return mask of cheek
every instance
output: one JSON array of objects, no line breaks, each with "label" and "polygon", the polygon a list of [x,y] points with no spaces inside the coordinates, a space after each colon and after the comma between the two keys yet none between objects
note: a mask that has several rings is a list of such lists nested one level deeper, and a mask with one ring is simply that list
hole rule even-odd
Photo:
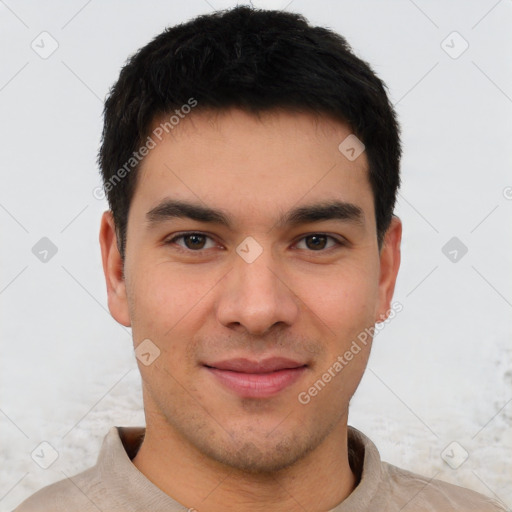
[{"label": "cheek", "polygon": [[193,277],[193,272],[182,269],[172,268],[172,263],[167,262],[158,264],[139,265],[139,270],[134,276],[131,286],[131,295],[135,297],[136,311],[137,320],[134,327],[147,329],[150,333],[161,338],[174,329],[182,319],[193,312],[200,304],[201,300],[212,286],[215,280],[204,275],[204,279],[198,280]]},{"label": "cheek", "polygon": [[372,322],[373,318],[373,313],[378,296],[377,291],[376,277],[372,269],[361,264],[345,264],[335,267],[331,267],[328,272],[306,275],[302,274],[296,276],[294,290],[309,310],[313,313],[312,318],[324,325],[323,330],[328,328],[339,336],[343,337],[354,332]]}]

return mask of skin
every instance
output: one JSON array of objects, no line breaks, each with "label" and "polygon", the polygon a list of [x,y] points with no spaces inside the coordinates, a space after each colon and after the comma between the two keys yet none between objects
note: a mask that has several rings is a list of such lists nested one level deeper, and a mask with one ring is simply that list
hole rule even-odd
[{"label": "skin", "polygon": [[[365,154],[350,162],[337,147],[351,132],[348,126],[324,116],[275,111],[259,118],[236,109],[221,113],[196,112],[187,117],[145,157],[129,213],[124,274],[111,212],[103,213],[100,239],[110,312],[120,324],[132,327],[135,348],[148,337],[162,352],[148,367],[138,362],[142,378],[147,437],[132,463],[164,492],[186,506],[202,511],[326,511],[338,505],[358,484],[348,462],[347,445],[348,404],[364,373],[370,351],[371,341],[306,406],[297,400],[299,393],[308,390],[365,329],[388,316],[400,262],[401,221],[394,216],[380,253],[377,244],[373,197],[368,178],[368,165]],[[243,398],[222,384],[203,366],[203,362],[240,357],[258,361],[271,355],[293,358],[309,365],[297,381],[269,398]],[[349,201],[365,211],[362,225],[336,220],[319,221],[292,227],[276,228],[277,217],[292,208],[330,199]],[[145,214],[165,197],[182,199],[221,209],[233,217],[233,229],[184,218],[169,220],[148,229]],[[249,264],[237,254],[236,247],[249,235],[264,249],[260,256]],[[184,238],[167,245],[165,241],[186,230],[206,234],[199,257],[193,241]],[[317,233],[347,241],[345,247],[328,238],[317,249],[306,236]]]}]

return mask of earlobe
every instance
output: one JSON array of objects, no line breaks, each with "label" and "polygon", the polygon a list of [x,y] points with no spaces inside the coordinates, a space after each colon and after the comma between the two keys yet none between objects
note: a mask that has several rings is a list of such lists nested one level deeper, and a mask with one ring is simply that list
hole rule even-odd
[{"label": "earlobe", "polygon": [[108,303],[109,311],[117,322],[127,327],[131,326],[124,274],[123,270],[124,264],[118,249],[117,238],[113,216],[111,211],[107,210],[102,215],[99,238],[102,256],[102,263],[107,287]]},{"label": "earlobe", "polygon": [[390,312],[391,302],[394,292],[398,271],[400,266],[401,256],[400,248],[402,232],[402,225],[401,221],[397,216],[393,216],[389,227],[385,235],[380,255],[379,299],[376,315],[375,322],[381,322],[388,318]]}]

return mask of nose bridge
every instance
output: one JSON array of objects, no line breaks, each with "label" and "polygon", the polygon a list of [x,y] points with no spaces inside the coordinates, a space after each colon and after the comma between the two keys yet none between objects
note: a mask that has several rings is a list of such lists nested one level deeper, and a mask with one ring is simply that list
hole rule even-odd
[{"label": "nose bridge", "polygon": [[232,269],[227,276],[228,280],[225,285],[218,309],[219,321],[225,325],[234,324],[242,324],[249,332],[262,334],[276,323],[282,322],[290,325],[296,320],[298,312],[298,306],[293,294],[285,284],[285,278],[282,274],[280,262],[276,261],[269,245],[264,245],[252,237],[247,237],[236,249]]}]

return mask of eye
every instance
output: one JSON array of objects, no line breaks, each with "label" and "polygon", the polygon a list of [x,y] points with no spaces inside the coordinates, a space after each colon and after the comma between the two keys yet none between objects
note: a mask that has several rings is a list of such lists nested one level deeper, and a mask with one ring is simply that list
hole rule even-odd
[{"label": "eye", "polygon": [[175,244],[178,240],[183,239],[184,245],[178,243],[177,245],[185,249],[194,252],[198,252],[210,248],[206,246],[206,240],[209,239],[213,241],[210,237],[204,234],[195,232],[188,233],[183,233],[174,237],[170,239],[165,242],[167,244]]},{"label": "eye", "polygon": [[[305,236],[300,240],[298,245],[304,241],[305,241],[306,248],[311,250],[314,252],[319,252],[323,250],[331,248],[334,246],[342,246],[345,244],[341,241],[329,235],[322,233],[315,233]],[[326,247],[327,242],[330,239],[333,243],[330,247]]]}]

